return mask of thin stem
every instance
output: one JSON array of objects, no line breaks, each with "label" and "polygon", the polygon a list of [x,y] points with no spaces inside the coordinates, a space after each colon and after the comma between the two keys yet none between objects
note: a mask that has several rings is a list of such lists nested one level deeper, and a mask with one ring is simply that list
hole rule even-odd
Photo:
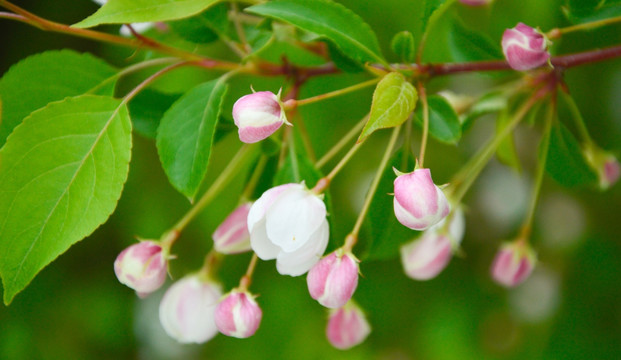
[{"label": "thin stem", "polygon": [[298,115],[295,123],[299,131],[304,148],[306,151],[311,162],[316,162],[316,157],[315,152],[310,140],[307,129],[305,125],[304,118]]},{"label": "thin stem", "polygon": [[549,147],[552,123],[556,116],[556,98],[553,97],[547,113],[544,131],[540,147],[540,155],[541,157],[538,163],[533,192],[531,199],[525,222],[522,226],[521,237],[526,239],[528,238],[532,228],[532,224],[538,201],[544,174],[545,174],[545,169]]},{"label": "thin stem", "polygon": [[[394,129],[384,154],[372,183],[371,184],[361,211],[352,230],[351,235],[356,239],[357,239],[363,222],[370,207],[374,195],[376,191],[385,169],[392,154],[392,152],[398,138],[399,132],[401,127],[399,126]],[[354,244],[350,245],[353,247],[356,241],[353,241]]]},{"label": "thin stem", "polygon": [[343,147],[357,136],[360,132],[368,120],[368,115],[366,115],[343,137],[318,161],[317,161],[315,165],[317,168],[321,168],[343,149]]},{"label": "thin stem", "polygon": [[255,269],[257,263],[258,257],[254,252],[246,272],[244,276],[240,279],[239,287],[238,287],[240,291],[246,291],[250,285],[251,283],[253,273]]},{"label": "thin stem", "polygon": [[202,196],[178,222],[163,237],[162,242],[171,246],[183,230],[213,199],[232,179],[241,169],[248,157],[248,156],[252,154],[252,147],[248,145],[243,145],[241,148],[229,163],[229,164],[220,174],[209,188]]},{"label": "thin stem", "polygon": [[189,62],[183,61],[171,65],[160,70],[149,77],[139,84],[127,94],[123,98],[123,103],[127,103],[141,91],[147,86],[166,73],[183,66],[190,64]]},{"label": "thin stem", "polygon": [[407,171],[408,162],[411,150],[411,144],[412,120],[413,118],[411,114],[405,124],[405,129],[404,140],[403,144],[401,170],[403,171]]},{"label": "thin stem", "polygon": [[124,76],[143,69],[154,66],[162,65],[178,61],[178,58],[168,57],[166,58],[161,58],[144,61],[127,67],[123,69],[119,72],[115,74],[104,80],[100,83],[86,92],[87,94],[96,92],[97,91],[109,83],[115,80]]},{"label": "thin stem", "polygon": [[575,101],[571,95],[565,92],[561,92],[565,101],[568,106],[573,118],[575,123],[582,138],[582,141],[589,143],[593,142],[586,126],[584,120],[578,107]]},{"label": "thin stem", "polygon": [[208,253],[206,256],[202,266],[199,272],[200,276],[201,276],[207,280],[210,280],[214,278],[214,275],[221,262],[222,254],[219,253],[212,249]]},{"label": "thin stem", "polygon": [[266,165],[269,158],[265,155],[261,155],[257,164],[254,169],[254,171],[250,179],[247,184],[241,197],[241,201],[244,202],[249,200],[252,198],[252,194],[256,188],[256,187]]},{"label": "thin stem", "polygon": [[375,84],[379,82],[381,78],[378,77],[367,81],[350,86],[345,88],[322,94],[314,96],[309,98],[298,100],[293,99],[288,101],[284,104],[286,108],[299,107],[330,98],[338,96],[361,89]]},{"label": "thin stem", "polygon": [[236,32],[238,36],[243,49],[243,54],[244,56],[252,50],[248,44],[244,29],[243,28],[238,16],[239,12],[237,3],[232,1],[231,5],[233,22],[235,27]]},{"label": "thin stem", "polygon": [[426,150],[429,128],[429,110],[427,98],[426,94],[426,90],[422,82],[418,83],[420,101],[423,107],[423,129],[421,141],[421,145],[419,154],[418,165],[420,168],[424,168],[425,149]]},{"label": "thin stem", "polygon": [[594,21],[586,23],[580,24],[575,25],[562,28],[555,28],[551,30],[544,35],[550,39],[556,39],[568,33],[576,31],[593,29],[599,27],[620,22],[621,22],[621,16],[616,17]]},{"label": "thin stem", "polygon": [[323,192],[326,189],[337,174],[345,165],[357,151],[363,143],[355,143],[346,154],[339,162],[331,171],[328,175],[318,181],[312,191],[318,194]]}]

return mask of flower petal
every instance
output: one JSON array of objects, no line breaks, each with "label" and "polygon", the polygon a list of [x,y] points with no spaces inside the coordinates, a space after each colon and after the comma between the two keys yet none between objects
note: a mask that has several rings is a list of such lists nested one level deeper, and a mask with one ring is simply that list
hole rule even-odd
[{"label": "flower petal", "polygon": [[254,227],[250,235],[250,240],[251,246],[253,250],[257,255],[257,256],[263,260],[268,260],[275,259],[281,250],[280,248],[272,243],[267,236],[265,224],[265,219],[263,219]]},{"label": "flower petal", "polygon": [[299,184],[289,183],[291,184],[284,184],[270,189],[264,192],[258,200],[254,202],[248,214],[248,221],[247,219],[249,233],[252,233],[253,228],[257,222],[263,219],[267,210],[272,204],[279,196],[282,192],[290,188],[298,188],[303,189],[303,185]]},{"label": "flower petal", "polygon": [[305,244],[294,252],[287,252],[283,251],[278,254],[276,263],[278,272],[283,275],[298,276],[303,274],[310,270],[320,259],[324,252],[327,246],[329,238],[329,224],[325,218],[320,226],[311,236]]}]

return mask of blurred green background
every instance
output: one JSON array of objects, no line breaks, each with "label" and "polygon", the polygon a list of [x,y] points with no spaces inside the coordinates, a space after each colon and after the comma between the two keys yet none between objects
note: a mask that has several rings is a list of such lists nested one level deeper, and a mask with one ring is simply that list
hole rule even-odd
[{"label": "blurred green background", "polygon": [[[293,278],[277,274],[273,262],[260,262],[251,289],[256,292],[265,316],[257,334],[243,341],[219,335],[203,346],[179,345],[167,337],[159,325],[157,309],[163,290],[142,301],[115,279],[112,265],[117,253],[134,242],[134,237],[156,238],[186,212],[190,203],[170,186],[159,163],[153,140],[135,134],[130,176],[117,209],[108,222],[43,270],[9,307],[0,307],[0,359],[332,359],[621,359],[621,184],[604,193],[591,189],[565,189],[546,177],[532,237],[541,262],[527,283],[508,291],[489,280],[489,267],[499,243],[514,236],[527,208],[538,136],[537,128],[522,127],[514,133],[525,171],[519,174],[493,160],[467,197],[467,229],[463,245],[465,256],[454,258],[448,268],[434,280],[419,283],[406,277],[398,260],[361,262],[361,281],[354,297],[367,313],[373,331],[365,343],[346,352],[333,349],[325,339],[326,311],[308,296],[304,277]],[[596,142],[619,155],[621,150],[621,59],[568,70],[565,78]],[[130,50],[51,33],[2,19],[0,23],[1,44],[0,73],[28,55],[52,49],[69,48],[93,53],[122,68],[135,60]],[[340,243],[352,226],[387,140],[388,130],[374,135],[332,184],[332,241]],[[497,0],[492,8],[468,8],[456,5],[458,14],[468,26],[483,31],[498,43],[504,29],[520,21],[544,30],[567,25],[561,11],[562,1],[525,1]],[[301,112],[317,154],[323,154],[369,110],[372,88],[303,108]],[[241,176],[193,222],[172,250],[179,257],[170,264],[175,278],[200,267],[204,255],[211,247],[211,233],[235,205],[245,177]],[[368,22],[377,34],[384,53],[394,62],[389,46],[392,35],[405,29],[419,35],[421,2],[398,0],[366,1],[340,1]],[[446,183],[468,157],[493,133],[494,117],[481,118],[456,148],[431,141],[426,165],[433,169],[435,183]],[[90,0],[23,1],[17,4],[48,19],[72,24],[98,9]],[[621,43],[621,26],[612,26],[590,32],[572,34],[554,44],[553,51],[562,54]],[[449,88],[468,94],[480,94],[498,79],[474,73],[435,80],[430,84],[433,91]],[[234,99],[248,92],[250,83],[257,89],[276,91],[285,80],[238,77],[232,83],[224,112],[229,116]],[[366,78],[362,75],[335,75],[313,80],[302,90],[301,98],[343,87]],[[192,84],[215,76],[195,70],[170,75],[158,84],[158,89],[176,93],[189,89]],[[217,144],[208,173],[208,184],[227,163],[240,143],[233,132]],[[227,257],[220,272],[225,290],[234,287],[247,266],[250,254]],[[448,61],[445,24],[441,21],[428,42],[427,61]],[[213,45],[204,50],[216,57],[234,58],[222,45]],[[421,132],[415,129],[414,138],[417,142]],[[106,31],[116,32],[119,28],[111,26]]]}]

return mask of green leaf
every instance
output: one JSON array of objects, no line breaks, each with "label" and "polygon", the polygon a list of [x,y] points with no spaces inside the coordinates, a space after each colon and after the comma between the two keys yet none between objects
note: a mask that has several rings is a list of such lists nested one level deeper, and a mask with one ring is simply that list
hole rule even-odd
[{"label": "green leaf", "polygon": [[[105,62],[88,54],[81,54],[68,50],[50,51],[28,57],[10,68],[4,75],[0,83],[0,97],[3,103],[0,127],[0,148],[5,142],[7,137],[21,121],[33,111],[43,107],[53,101],[61,100],[67,97],[80,95],[90,91],[105,95],[112,95],[115,82],[113,77],[118,71]],[[109,79],[107,83],[102,83],[105,79]]]},{"label": "green leaf", "polygon": [[184,18],[200,13],[220,0],[112,0],[108,0],[97,12],[78,23],[72,26],[79,28],[87,28],[102,24],[121,24],[143,22],[151,22],[172,20]]},{"label": "green leaf", "polygon": [[166,94],[148,88],[143,90],[138,94],[129,102],[128,106],[134,130],[145,137],[155,139],[160,121],[164,114],[180,96],[176,95]]},{"label": "green leaf", "polygon": [[503,59],[503,54],[500,46],[500,42],[494,42],[484,34],[472,30],[466,27],[460,19],[454,19],[451,23],[451,28],[448,34],[448,46],[454,61],[461,62],[488,60]]},{"label": "green leaf", "polygon": [[172,30],[185,40],[195,43],[209,43],[217,40],[219,36],[226,35],[229,26],[228,15],[228,8],[227,4],[218,4],[195,16],[175,21],[171,21],[168,23]]},{"label": "green leaf", "polygon": [[393,196],[395,175],[392,167],[405,171],[411,171],[414,167],[414,160],[412,156],[408,156],[407,169],[400,168],[403,164],[403,152],[399,151],[392,158],[389,165],[384,171],[376,192],[373,197],[369,211],[364,223],[368,233],[368,237],[363,237],[360,239],[363,249],[361,259],[372,260],[380,260],[393,258],[398,256],[400,246],[416,237],[420,232],[412,230],[399,223],[394,214]]},{"label": "green leaf", "polygon": [[193,200],[205,176],[210,157],[214,134],[221,109],[223,99],[227,90],[227,84],[220,79],[198,85],[178,99],[164,115],[159,126],[157,136],[157,147],[162,165],[173,187],[189,198]]},{"label": "green leaf", "polygon": [[621,1],[617,0],[601,1],[573,1],[569,0],[566,7],[563,7],[563,11],[568,20],[574,24],[581,24],[621,16]]},{"label": "green leaf", "polygon": [[590,185],[597,184],[598,178],[586,161],[580,147],[578,142],[570,131],[561,123],[557,121],[554,125],[552,129],[550,140],[548,155],[546,163],[546,169],[551,176],[553,178],[562,185],[569,187],[573,187],[583,185]]},{"label": "green leaf", "polygon": [[[429,133],[436,139],[442,142],[450,144],[456,144],[459,140],[461,136],[461,125],[458,117],[456,113],[449,103],[441,96],[437,95],[432,95],[428,97],[429,115]],[[422,106],[417,109],[416,113],[419,123],[423,119]]]},{"label": "green leaf", "polygon": [[504,93],[500,91],[492,91],[480,97],[470,108],[463,121],[462,130],[463,132],[470,128],[476,119],[486,114],[498,112],[506,108],[508,105],[507,99]]},{"label": "green leaf", "polygon": [[415,108],[417,97],[417,92],[413,85],[409,83],[401,73],[393,72],[384,76],[377,86],[374,92],[369,119],[362,131],[362,132],[357,142],[361,142],[372,133],[378,129],[394,127],[398,126],[405,122]]},{"label": "green leaf", "polygon": [[394,36],[391,42],[391,48],[394,53],[404,62],[413,62],[415,55],[415,43],[414,38],[411,32],[407,31],[401,31]]},{"label": "green leaf", "polygon": [[7,305],[34,277],[43,268],[75,243],[90,234],[109,217],[115,208],[128,174],[131,145],[131,124],[126,106],[119,100],[107,97],[83,95],[53,103],[33,113],[22,122],[9,137],[6,144],[0,151],[0,187],[2,194],[0,205],[0,272],[4,287],[4,301]]},{"label": "green leaf", "polygon": [[339,48],[342,53],[361,63],[368,62],[379,62],[384,63],[376,36],[370,27],[357,15],[340,4],[327,0],[314,0],[310,1],[296,0],[276,0],[246,8],[247,12],[276,19],[293,25],[303,30],[314,33],[329,40]]},{"label": "green leaf", "polygon": [[424,3],[423,16],[421,20],[422,28],[424,33],[428,32],[430,28],[432,28],[435,23],[446,11],[455,0],[425,0]]}]

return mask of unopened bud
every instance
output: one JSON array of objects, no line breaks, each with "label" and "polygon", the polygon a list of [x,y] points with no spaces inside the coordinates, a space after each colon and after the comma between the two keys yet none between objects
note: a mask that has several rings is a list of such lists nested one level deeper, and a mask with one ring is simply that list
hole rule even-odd
[{"label": "unopened bud", "polygon": [[248,214],[251,207],[251,203],[245,203],[236,208],[218,227],[212,235],[215,250],[224,254],[234,254],[248,251],[251,249],[250,242],[250,235],[248,231],[247,222]]},{"label": "unopened bud", "polygon": [[547,47],[548,40],[540,32],[533,28],[522,23],[518,23],[517,27],[510,29],[506,29],[503,34],[501,43],[504,55],[511,68],[521,71],[529,70],[540,66],[546,63],[550,56]]},{"label": "unopened bud", "polygon": [[526,242],[520,241],[514,241],[514,242],[503,245],[496,255],[491,268],[491,273],[494,280],[498,283],[507,287],[513,287],[518,285],[528,278],[535,266],[536,262],[536,255],[533,249]]},{"label": "unopened bud", "polygon": [[255,333],[259,326],[262,318],[262,311],[254,299],[254,296],[245,291],[233,290],[222,299],[218,304],[215,310],[215,322],[219,331],[225,335],[240,338],[246,338],[251,336]]},{"label": "unopened bud", "polygon": [[338,308],[344,306],[351,298],[358,284],[358,261],[352,253],[348,252],[343,254],[342,250],[337,250],[320,260],[309,272],[307,276],[307,283],[310,295],[322,305],[329,308]]},{"label": "unopened bud", "polygon": [[121,252],[117,257],[114,263],[115,274],[120,282],[135,290],[140,297],[144,297],[156,290],[165,282],[167,271],[167,256],[158,242],[154,241],[142,241],[138,243],[130,246]]},{"label": "unopened bud", "polygon": [[371,329],[362,310],[351,301],[343,307],[335,310],[331,310],[326,331],[327,338],[332,345],[338,349],[345,350],[355,346],[363,342],[370,333]]},{"label": "unopened bud", "polygon": [[235,124],[238,128],[239,137],[242,142],[249,143],[255,143],[268,137],[281,127],[282,124],[287,122],[284,110],[278,95],[276,95],[268,91],[262,91],[246,95],[237,100],[233,107],[233,116]]},{"label": "unopened bud", "polygon": [[621,167],[616,157],[612,154],[604,150],[593,144],[585,148],[584,153],[588,163],[598,176],[600,189],[606,190],[617,182],[621,175]]}]

